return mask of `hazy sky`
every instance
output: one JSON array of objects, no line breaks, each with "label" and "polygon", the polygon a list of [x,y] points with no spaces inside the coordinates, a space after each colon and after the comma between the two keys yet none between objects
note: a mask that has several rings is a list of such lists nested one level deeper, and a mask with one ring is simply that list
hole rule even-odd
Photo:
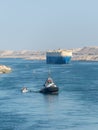
[{"label": "hazy sky", "polygon": [[20,50],[24,49],[28,50],[42,50],[55,49],[62,48],[66,49],[77,48],[87,46],[98,46],[98,0],[0,0],[0,50]]}]

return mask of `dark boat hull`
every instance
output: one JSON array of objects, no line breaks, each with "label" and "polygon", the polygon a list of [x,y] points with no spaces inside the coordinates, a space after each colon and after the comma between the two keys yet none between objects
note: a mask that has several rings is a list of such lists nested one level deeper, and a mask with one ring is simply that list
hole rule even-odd
[{"label": "dark boat hull", "polygon": [[50,87],[46,88],[42,88],[40,91],[40,93],[47,94],[58,94],[59,88],[57,87]]}]

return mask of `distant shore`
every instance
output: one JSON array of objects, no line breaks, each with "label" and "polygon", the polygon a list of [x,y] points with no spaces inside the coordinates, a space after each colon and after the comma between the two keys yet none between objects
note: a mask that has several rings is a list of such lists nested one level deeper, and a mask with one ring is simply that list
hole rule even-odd
[{"label": "distant shore", "polygon": [[[40,51],[26,50],[17,51],[7,50],[3,50],[5,51],[0,51],[0,58],[24,58],[30,60],[45,60],[46,58],[46,51]],[[81,48],[71,49],[73,54],[72,59],[72,60],[76,61],[80,60],[79,61],[81,60],[82,61],[98,61],[98,47],[85,47]]]},{"label": "distant shore", "polygon": [[97,46],[95,47],[86,47],[75,49],[73,49],[73,55],[72,60],[78,61],[76,60],[81,61],[79,60],[84,61],[98,61],[98,47]]}]

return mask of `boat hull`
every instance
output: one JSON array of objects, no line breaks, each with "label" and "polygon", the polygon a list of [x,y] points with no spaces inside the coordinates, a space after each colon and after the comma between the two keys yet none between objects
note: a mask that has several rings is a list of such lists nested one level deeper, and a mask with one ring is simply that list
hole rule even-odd
[{"label": "boat hull", "polygon": [[47,64],[68,64],[70,62],[71,58],[71,56],[64,56],[66,57],[60,56],[47,56],[46,59]]},{"label": "boat hull", "polygon": [[40,93],[47,94],[58,94],[59,88],[57,87],[50,87],[46,88],[42,88],[40,91]]}]

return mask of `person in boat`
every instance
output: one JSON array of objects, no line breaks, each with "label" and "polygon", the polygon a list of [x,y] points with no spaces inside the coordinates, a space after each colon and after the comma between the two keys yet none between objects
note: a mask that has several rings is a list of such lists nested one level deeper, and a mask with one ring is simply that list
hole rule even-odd
[{"label": "person in boat", "polygon": [[46,88],[51,87],[56,87],[56,86],[51,78],[49,77],[46,81],[44,85]]}]

